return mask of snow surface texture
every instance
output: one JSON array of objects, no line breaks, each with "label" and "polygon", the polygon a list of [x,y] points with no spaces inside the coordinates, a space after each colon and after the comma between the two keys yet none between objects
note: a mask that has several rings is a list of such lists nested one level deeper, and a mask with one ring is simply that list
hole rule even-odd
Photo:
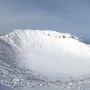
[{"label": "snow surface texture", "polygon": [[70,34],[61,33],[54,31],[47,30],[43,31],[39,30],[16,30],[6,35],[0,36],[0,83],[3,85],[14,87],[22,87],[27,86],[31,87],[36,86],[54,86],[54,85],[58,86],[69,87],[77,86],[80,87],[78,85],[82,86],[83,83],[89,83],[90,69],[90,49],[89,45],[86,45],[82,40],[75,36]]}]

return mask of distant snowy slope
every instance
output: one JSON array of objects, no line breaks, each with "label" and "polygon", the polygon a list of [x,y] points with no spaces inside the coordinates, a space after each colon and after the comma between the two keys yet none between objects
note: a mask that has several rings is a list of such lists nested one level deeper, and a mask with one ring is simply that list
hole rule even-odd
[{"label": "distant snowy slope", "polygon": [[[8,34],[4,36],[1,36],[0,38],[7,42],[8,43],[14,46],[18,47],[22,46],[21,50],[23,48],[25,47],[23,46],[31,47],[29,46],[34,47],[45,47],[49,48],[50,46],[54,48],[56,48],[63,51],[68,52],[72,54],[86,54],[84,55],[88,54],[85,52],[88,52],[89,48],[82,42],[81,41],[80,39],[70,34],[60,33],[59,32],[46,30],[47,31],[33,30],[22,30],[24,31],[20,30],[15,30],[15,31]],[[25,49],[27,49],[26,47]]]},{"label": "distant snowy slope", "polygon": [[[44,31],[40,30],[16,30],[8,34],[1,36],[0,37],[0,62],[10,66],[13,62],[14,64],[10,67],[13,67],[13,69],[18,68],[15,70],[20,69],[19,71],[22,71],[22,72],[23,73],[18,72],[18,73],[13,73],[16,75],[13,77],[17,77],[17,75],[16,74],[20,73],[19,78],[20,78],[24,77],[25,71],[27,69],[31,70],[30,72],[34,74],[30,74],[33,77],[31,78],[35,77],[35,81],[38,78],[44,80],[50,80],[52,81],[72,79],[69,77],[72,77],[73,79],[78,78],[88,77],[90,74],[90,47],[84,43],[83,44],[82,40],[75,36],[70,34],[60,33],[55,31],[45,30]],[[25,68],[24,72],[23,69],[23,68]],[[29,74],[27,75],[29,76]]]}]

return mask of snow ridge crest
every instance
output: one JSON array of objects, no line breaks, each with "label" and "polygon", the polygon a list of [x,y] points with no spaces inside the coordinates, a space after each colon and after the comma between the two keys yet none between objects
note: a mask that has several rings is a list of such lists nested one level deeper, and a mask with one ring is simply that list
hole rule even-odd
[{"label": "snow ridge crest", "polygon": [[39,37],[40,39],[40,36],[51,38],[56,39],[63,39],[67,38],[67,39],[71,38],[79,41],[83,41],[82,40],[75,36],[71,34],[67,33],[62,33],[54,31],[48,30],[23,30],[18,29],[14,30],[13,32],[11,32],[8,34],[1,36],[0,37],[2,39],[8,42],[9,43],[14,41],[21,42],[26,40],[29,41],[26,39],[34,38],[32,39],[37,39]]}]

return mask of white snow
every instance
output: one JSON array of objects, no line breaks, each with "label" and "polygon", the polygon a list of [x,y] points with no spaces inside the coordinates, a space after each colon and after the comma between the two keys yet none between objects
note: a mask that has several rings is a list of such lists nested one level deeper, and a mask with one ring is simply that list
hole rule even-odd
[{"label": "white snow", "polygon": [[[47,85],[49,85],[53,87],[49,87],[43,88],[44,90],[47,89],[56,90],[56,87],[53,86],[57,85],[58,85],[62,88],[61,89],[70,90],[71,88],[75,88],[72,90],[76,90],[76,88],[81,89],[79,88],[84,88],[84,86],[89,88],[90,80],[90,45],[85,44],[82,40],[75,36],[68,33],[62,33],[54,31],[46,30],[20,30],[18,29],[8,34],[1,36],[0,37],[0,85],[1,83],[0,89],[5,90],[6,90],[7,87],[6,86],[10,86],[11,87],[10,90],[12,89],[12,87],[20,87],[31,86],[29,87],[37,86],[37,85],[42,87]],[[41,90],[43,89],[38,87],[34,88],[32,89],[34,90]],[[60,90],[60,88],[57,88],[57,90]],[[61,82],[56,82],[60,80]],[[46,82],[44,81],[42,80],[46,80]],[[5,87],[2,86],[4,86],[5,84]]]},{"label": "white snow", "polygon": [[15,30],[15,31],[8,34],[4,36],[1,36],[0,38],[8,43],[13,46],[19,48],[17,49],[21,51],[22,58],[23,57],[20,63],[21,65],[22,63],[25,67],[29,68],[34,71],[38,73],[40,73],[47,77],[47,78],[51,80],[66,79],[64,78],[68,79],[70,77],[77,78],[77,77],[79,78],[84,75],[89,75],[90,73],[90,47],[89,47],[78,38],[70,34],[60,33],[55,31],[45,30],[46,31],[38,30]]}]

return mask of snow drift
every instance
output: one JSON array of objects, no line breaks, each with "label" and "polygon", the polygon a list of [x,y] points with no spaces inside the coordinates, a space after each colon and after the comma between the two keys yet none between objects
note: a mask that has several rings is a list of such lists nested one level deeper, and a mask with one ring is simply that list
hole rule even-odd
[{"label": "snow drift", "polygon": [[[43,80],[48,80],[52,81],[63,80],[79,79],[81,78],[82,80],[85,76],[86,77],[88,78],[90,74],[90,47],[84,43],[83,42],[82,40],[75,36],[70,34],[60,33],[55,31],[45,30],[46,31],[38,30],[16,30],[8,34],[1,36],[0,37],[0,59],[1,65],[0,65],[2,73],[1,78],[4,78],[8,76],[6,75],[13,76],[12,78],[17,78],[17,76],[20,80],[20,78],[28,76],[30,79],[33,78],[33,80],[38,80],[36,79]],[[16,81],[19,82],[19,80]]]}]

